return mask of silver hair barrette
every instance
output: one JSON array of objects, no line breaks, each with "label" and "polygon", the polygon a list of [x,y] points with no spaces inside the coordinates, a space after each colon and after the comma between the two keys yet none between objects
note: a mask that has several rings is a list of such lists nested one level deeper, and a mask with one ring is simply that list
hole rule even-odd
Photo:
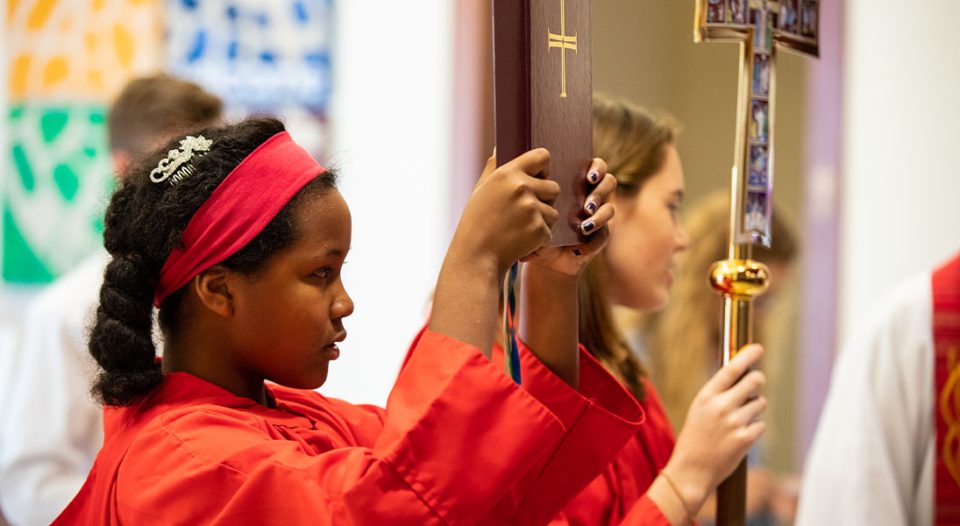
[{"label": "silver hair barrette", "polygon": [[212,141],[200,136],[188,136],[179,141],[179,148],[168,151],[167,157],[160,161],[157,167],[150,172],[150,180],[154,183],[159,183],[169,179],[171,185],[175,185],[196,172],[193,165],[189,164],[195,154],[201,156],[210,150]]}]

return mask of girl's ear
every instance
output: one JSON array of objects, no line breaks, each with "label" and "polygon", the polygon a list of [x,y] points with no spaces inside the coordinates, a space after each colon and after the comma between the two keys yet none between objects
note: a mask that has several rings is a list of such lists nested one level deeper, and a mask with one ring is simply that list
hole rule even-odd
[{"label": "girl's ear", "polygon": [[624,218],[632,216],[640,197],[640,192],[636,192],[625,194],[614,192],[609,201],[614,207],[616,214],[609,222],[608,224],[618,223],[624,221]]},{"label": "girl's ear", "polygon": [[214,265],[195,276],[192,281],[192,286],[201,304],[212,312],[222,317],[231,317],[234,313],[234,300],[230,290],[236,275],[221,265]]}]

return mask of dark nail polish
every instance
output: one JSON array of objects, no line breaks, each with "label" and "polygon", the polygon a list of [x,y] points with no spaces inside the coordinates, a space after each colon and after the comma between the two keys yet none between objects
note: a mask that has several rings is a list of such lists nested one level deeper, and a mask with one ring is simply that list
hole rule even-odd
[{"label": "dark nail polish", "polygon": [[590,183],[596,184],[599,180],[599,175],[597,171],[596,170],[592,170],[588,175],[588,179]]},{"label": "dark nail polish", "polygon": [[583,254],[581,250],[579,249],[575,249],[574,248],[573,253],[576,256],[580,256]]},{"label": "dark nail polish", "polygon": [[585,210],[591,215],[595,213],[597,209],[597,205],[594,202],[590,201],[586,204]]},{"label": "dark nail polish", "polygon": [[595,223],[592,221],[586,221],[582,223],[581,228],[584,234],[589,234],[595,227]]}]

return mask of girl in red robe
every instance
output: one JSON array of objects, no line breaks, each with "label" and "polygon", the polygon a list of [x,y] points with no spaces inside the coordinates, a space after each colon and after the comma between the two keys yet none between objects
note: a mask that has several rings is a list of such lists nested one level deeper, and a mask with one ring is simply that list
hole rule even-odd
[{"label": "girl in red robe", "polygon": [[762,372],[754,371],[736,383],[746,366],[755,364],[763,351],[757,346],[748,347],[729,365],[721,369],[701,390],[689,410],[685,425],[676,439],[662,403],[643,366],[613,322],[611,304],[623,305],[646,313],[665,307],[673,277],[674,256],[687,248],[689,240],[678,220],[678,210],[683,199],[684,177],[674,142],[677,128],[669,119],[652,117],[643,110],[627,103],[598,97],[594,101],[594,151],[609,162],[610,173],[616,174],[618,188],[612,201],[617,208],[617,219],[611,223],[609,242],[602,255],[590,264],[581,283],[580,342],[629,388],[643,409],[647,420],[610,465],[553,520],[553,525],[677,525],[691,522],[719,482],[729,475],[764,430],[764,423],[756,420],[767,404],[759,391],[765,381]]},{"label": "girl in red robe", "polygon": [[[432,320],[414,344],[415,351],[396,383],[385,409],[353,405],[317,394],[346,334],[341,321],[354,310],[339,275],[351,238],[349,210],[335,187],[335,178],[292,141],[278,120],[262,118],[185,137],[129,169],[106,213],[105,247],[111,254],[89,347],[101,369],[93,390],[105,404],[105,443],[82,490],[58,519],[57,524],[544,524],[606,466],[637,429],[644,415],[631,395],[576,343],[577,290],[580,271],[605,242],[604,234],[575,249],[542,249],[558,213],[550,205],[560,187],[535,176],[548,168],[549,153],[534,149],[498,169],[489,163],[463,214],[438,277]],[[512,262],[525,257],[525,308],[538,322],[521,324],[523,383],[519,386],[488,360],[497,325],[498,285]],[[613,212],[607,200],[616,185],[598,159],[587,179],[598,183],[588,198],[594,205],[582,228],[586,234],[602,233]],[[157,306],[164,344],[162,361],[155,358],[153,307]]]}]

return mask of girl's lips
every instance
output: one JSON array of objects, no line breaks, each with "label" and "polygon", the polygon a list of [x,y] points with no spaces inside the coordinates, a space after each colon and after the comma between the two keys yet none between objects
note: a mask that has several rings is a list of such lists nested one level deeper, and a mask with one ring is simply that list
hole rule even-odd
[{"label": "girl's lips", "polygon": [[340,355],[340,351],[338,346],[334,343],[323,347],[323,353],[326,358],[330,360],[336,360]]},{"label": "girl's lips", "polygon": [[337,334],[331,343],[323,347],[323,353],[326,358],[330,360],[336,360],[340,355],[340,350],[336,343],[343,341],[347,335],[346,331],[342,331]]}]

